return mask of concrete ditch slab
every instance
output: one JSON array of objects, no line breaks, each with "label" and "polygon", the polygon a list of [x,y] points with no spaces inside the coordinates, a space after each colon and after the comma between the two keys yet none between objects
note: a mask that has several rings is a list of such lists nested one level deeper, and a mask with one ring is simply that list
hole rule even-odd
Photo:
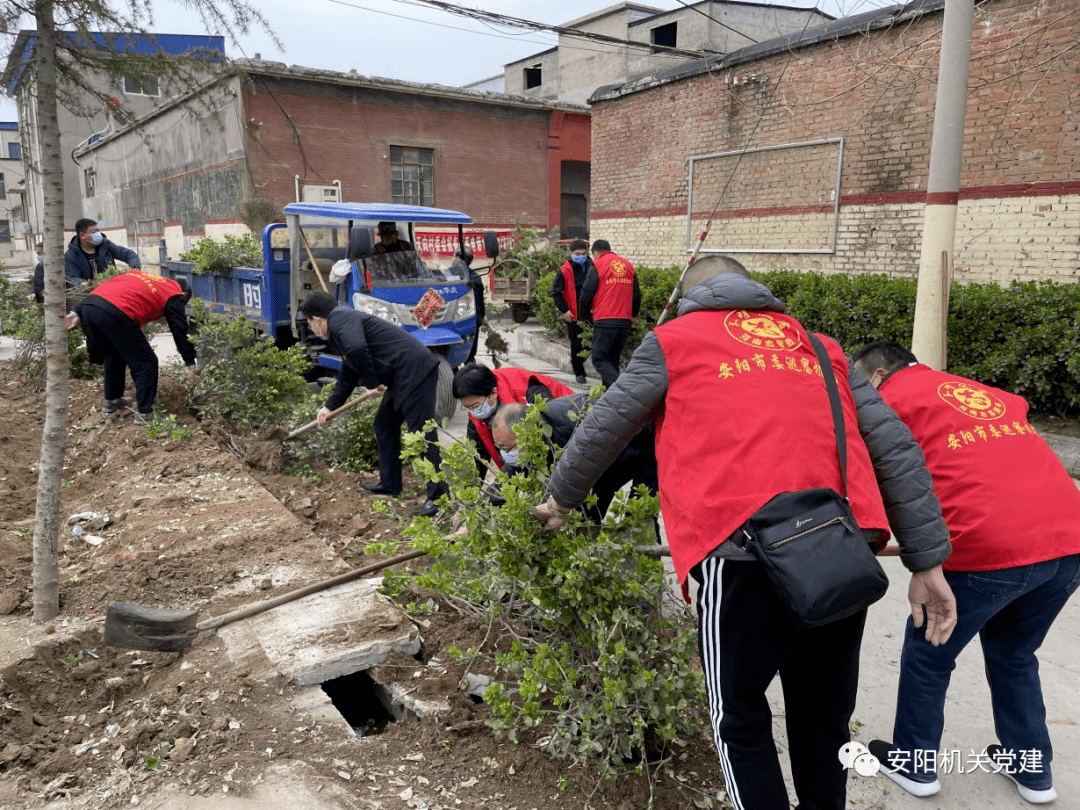
[{"label": "concrete ditch slab", "polygon": [[344,584],[278,607],[265,613],[223,628],[218,632],[226,645],[229,656],[239,664],[249,664],[265,657],[265,663],[298,686],[318,684],[377,666],[394,652],[413,656],[420,651],[421,641],[418,630],[400,609],[378,594],[382,578],[372,578]]}]

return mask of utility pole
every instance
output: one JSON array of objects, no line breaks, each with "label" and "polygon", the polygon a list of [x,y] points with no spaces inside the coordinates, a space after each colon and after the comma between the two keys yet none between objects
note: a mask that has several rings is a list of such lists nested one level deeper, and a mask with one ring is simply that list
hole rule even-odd
[{"label": "utility pole", "polygon": [[953,255],[969,71],[974,0],[945,0],[942,40],[923,232],[912,343],[912,351],[921,362],[939,370],[945,368],[947,343],[946,326],[950,283],[953,271]]}]

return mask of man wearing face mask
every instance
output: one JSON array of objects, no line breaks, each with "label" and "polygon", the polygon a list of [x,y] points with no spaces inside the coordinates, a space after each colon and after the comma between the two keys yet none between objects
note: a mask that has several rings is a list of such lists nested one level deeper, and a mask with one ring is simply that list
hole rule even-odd
[{"label": "man wearing face mask", "polygon": [[499,450],[493,440],[490,425],[491,419],[502,404],[532,402],[536,396],[548,399],[570,395],[574,393],[569,387],[550,377],[518,368],[504,367],[493,371],[478,363],[470,363],[461,367],[455,375],[452,393],[469,413],[466,437],[474,442],[478,458],[477,469],[482,479],[486,471],[486,462],[492,461],[501,469],[503,462]]},{"label": "man wearing face mask", "polygon": [[578,321],[578,301],[589,270],[594,265],[588,254],[589,246],[585,240],[577,239],[570,243],[570,256],[555,275],[552,285],[551,296],[560,314],[561,319],[566,323],[572,369],[578,384],[583,385],[587,383],[580,336],[582,331]]},{"label": "man wearing face mask", "polygon": [[141,268],[141,260],[136,252],[113,243],[98,229],[96,221],[84,217],[75,223],[76,234],[70,241],[64,257],[66,281],[70,287],[92,279],[99,273],[106,272],[114,267],[117,259],[134,269]]},{"label": "man wearing face mask", "polygon": [[[597,497],[596,505],[582,507],[590,520],[597,523],[601,522],[616,493],[626,484],[645,484],[654,495],[658,490],[657,465],[655,450],[655,436],[651,421],[626,446],[611,465],[590,489]],[[550,430],[548,441],[552,449],[565,447],[587,410],[589,393],[581,393],[550,400],[539,417]],[[524,420],[528,406],[521,404],[507,404],[492,418],[491,431],[495,443],[500,449],[503,463],[502,470],[509,474],[522,471],[518,457],[517,438],[513,428]]]}]

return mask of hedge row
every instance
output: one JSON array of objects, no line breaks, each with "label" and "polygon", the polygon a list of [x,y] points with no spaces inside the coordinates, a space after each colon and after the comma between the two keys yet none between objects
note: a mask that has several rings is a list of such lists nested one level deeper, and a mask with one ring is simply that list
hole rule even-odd
[{"label": "hedge row", "polygon": [[[1006,289],[995,284],[954,284],[950,292],[947,370],[1024,396],[1036,413],[1080,416],[1080,284],[1015,281]],[[910,347],[917,281],[907,278],[893,278],[882,274],[854,276],[775,270],[752,274],[786,304],[788,312],[810,329],[832,336],[851,354],[872,340],[888,339]],[[682,268],[637,268],[642,294],[642,312],[628,343],[628,351],[637,345],[646,329],[655,324]],[[564,334],[549,294],[553,273],[543,275],[536,289],[539,320],[556,334]]]}]

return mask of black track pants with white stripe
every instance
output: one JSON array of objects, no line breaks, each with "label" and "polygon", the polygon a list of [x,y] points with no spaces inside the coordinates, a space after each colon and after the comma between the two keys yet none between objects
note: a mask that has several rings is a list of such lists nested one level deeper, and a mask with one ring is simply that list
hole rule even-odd
[{"label": "black track pants with white stripe", "polygon": [[817,628],[801,628],[780,602],[760,563],[707,558],[691,572],[700,585],[698,603],[700,652],[705,674],[713,732],[730,800],[736,810],[788,810],[790,806],[772,733],[772,714],[764,691],[779,672],[781,678],[792,772],[800,810],[844,810],[847,775],[838,758],[839,749],[849,740],[849,722],[855,706],[861,641],[866,612]]}]

